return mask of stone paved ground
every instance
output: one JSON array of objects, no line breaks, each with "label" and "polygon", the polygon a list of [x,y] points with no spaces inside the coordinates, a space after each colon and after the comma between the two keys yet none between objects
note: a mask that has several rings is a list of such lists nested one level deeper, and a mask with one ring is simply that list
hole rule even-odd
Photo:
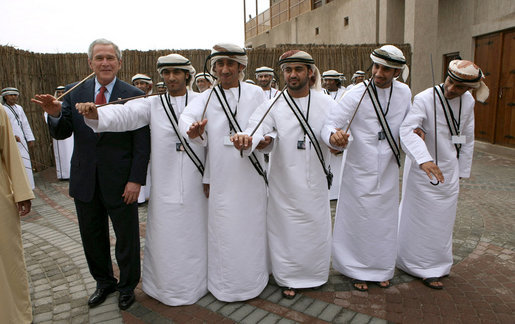
[{"label": "stone paved ground", "polygon": [[[36,175],[37,189],[32,212],[22,219],[23,238],[30,285],[35,323],[219,323],[292,323],[296,322],[317,323],[493,323],[515,323],[515,150],[477,142],[474,158],[472,177],[462,181],[457,218],[454,231],[454,252],[455,264],[449,277],[444,279],[445,289],[441,291],[427,289],[420,281],[398,270],[392,281],[394,286],[387,290],[371,285],[369,292],[359,292],[352,289],[348,278],[332,271],[328,284],[317,290],[305,290],[292,300],[283,299],[279,289],[271,278],[269,285],[259,297],[242,303],[222,303],[209,294],[194,305],[181,307],[169,307],[149,297],[137,287],[137,302],[126,311],[118,311],[116,294],[111,295],[103,305],[93,309],[87,308],[87,298],[95,290],[95,284],[88,271],[81,244],[73,202],[67,194],[68,182],[56,181],[54,170],[47,170]],[[140,208],[141,242],[144,247],[146,206]]]}]

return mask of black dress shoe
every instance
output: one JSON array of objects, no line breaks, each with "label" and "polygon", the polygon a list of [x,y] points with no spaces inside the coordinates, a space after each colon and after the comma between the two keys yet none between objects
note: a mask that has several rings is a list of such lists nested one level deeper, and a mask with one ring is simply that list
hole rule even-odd
[{"label": "black dress shoe", "polygon": [[134,302],[135,300],[135,296],[134,291],[129,291],[131,292],[120,292],[119,300],[119,304],[118,305],[121,310],[125,310],[129,308]]},{"label": "black dress shoe", "polygon": [[112,293],[116,290],[114,286],[109,288],[97,288],[95,292],[91,295],[88,301],[88,306],[90,307],[94,307],[99,305],[103,303],[108,295]]}]

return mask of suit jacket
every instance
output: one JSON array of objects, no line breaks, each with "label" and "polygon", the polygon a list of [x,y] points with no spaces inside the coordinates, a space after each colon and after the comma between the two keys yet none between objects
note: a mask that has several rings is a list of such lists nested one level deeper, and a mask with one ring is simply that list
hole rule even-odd
[{"label": "suit jacket", "polygon": [[[115,207],[124,202],[121,196],[128,181],[145,185],[147,167],[150,155],[150,131],[148,125],[135,131],[121,132],[109,132],[96,134],[84,123],[84,119],[75,108],[75,103],[88,102],[94,102],[94,93],[95,79],[90,79],[69,94],[65,96],[62,105],[62,115],[57,124],[48,123],[51,136],[56,139],[64,139],[74,134],[74,149],[71,162],[69,193],[73,197],[84,202],[90,202],[93,197],[97,180],[107,206]],[[117,79],[110,97],[110,101],[144,94],[142,91],[122,81]],[[70,89],[74,84],[66,85],[66,90]]]}]

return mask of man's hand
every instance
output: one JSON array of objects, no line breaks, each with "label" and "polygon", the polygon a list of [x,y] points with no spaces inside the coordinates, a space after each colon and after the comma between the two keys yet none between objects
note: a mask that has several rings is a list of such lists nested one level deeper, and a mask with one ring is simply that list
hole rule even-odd
[{"label": "man's hand", "polygon": [[200,136],[204,133],[205,127],[207,123],[207,119],[205,119],[200,122],[195,122],[192,124],[187,132],[187,136],[188,135],[190,139],[193,139]]},{"label": "man's hand", "polygon": [[123,192],[122,197],[124,197],[124,202],[128,205],[133,203],[137,201],[139,194],[141,186],[141,184],[136,183],[132,182],[128,182],[125,187],[124,194]]},{"label": "man's hand", "polygon": [[205,198],[209,198],[210,188],[210,184],[203,184],[203,189],[204,195],[207,197]]},{"label": "man's hand", "polygon": [[426,135],[424,131],[420,128],[417,128],[412,131],[420,137],[425,141],[425,135]]},{"label": "man's hand", "polygon": [[75,106],[78,112],[84,116],[84,118],[95,120],[98,120],[98,111],[95,103],[87,102],[89,103],[77,103]]},{"label": "man's hand", "polygon": [[31,209],[31,200],[26,200],[17,203],[19,214],[21,216],[23,216],[29,213]]},{"label": "man's hand", "polygon": [[266,147],[272,143],[273,139],[271,136],[265,136],[263,140],[260,141],[256,148],[259,150],[266,148]]},{"label": "man's hand", "polygon": [[252,147],[252,137],[249,136],[245,134],[238,134],[231,136],[231,138],[230,139],[236,149],[241,151],[242,150],[246,150],[251,147]]},{"label": "man's hand", "polygon": [[444,183],[444,178],[442,173],[438,166],[433,162],[431,161],[427,161],[429,162],[421,163],[420,167],[428,176],[430,180],[434,180],[433,179],[432,175],[434,175],[439,182]]},{"label": "man's hand", "polygon": [[47,94],[43,94],[45,95],[35,95],[35,98],[31,99],[31,102],[33,102],[41,106],[43,110],[49,114],[49,115],[58,118],[61,112],[61,104],[56,98],[51,95]]},{"label": "man's hand", "polygon": [[21,142],[21,140],[19,136],[15,135],[14,134],[16,142]]},{"label": "man's hand", "polygon": [[28,143],[27,141],[28,147],[29,148],[33,148],[34,146],[34,142],[36,141],[29,141]]},{"label": "man's hand", "polygon": [[348,142],[349,134],[341,130],[337,130],[337,132],[333,133],[330,138],[330,144],[333,146],[337,147],[341,147],[345,148],[347,146]]}]

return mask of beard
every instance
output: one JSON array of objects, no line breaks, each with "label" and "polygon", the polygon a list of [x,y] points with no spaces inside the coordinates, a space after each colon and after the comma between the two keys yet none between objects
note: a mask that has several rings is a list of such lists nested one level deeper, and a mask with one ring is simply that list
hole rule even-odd
[{"label": "beard", "polygon": [[305,87],[308,83],[309,79],[307,78],[303,79],[294,79],[299,81],[298,82],[297,85],[291,85],[291,80],[292,79],[288,80],[288,88],[295,91],[299,90]]}]

